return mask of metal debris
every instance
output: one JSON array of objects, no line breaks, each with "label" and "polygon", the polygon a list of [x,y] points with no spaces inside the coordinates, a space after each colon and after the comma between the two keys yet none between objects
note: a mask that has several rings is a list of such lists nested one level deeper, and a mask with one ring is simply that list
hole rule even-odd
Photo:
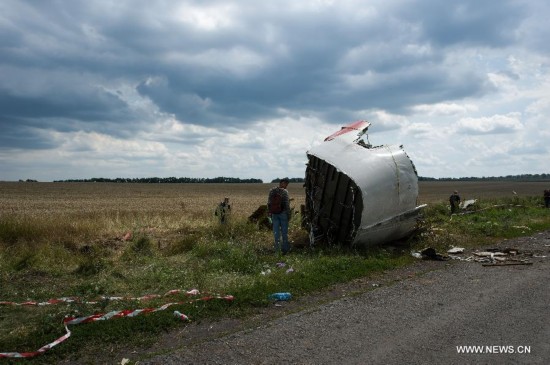
[{"label": "metal debris", "polygon": [[415,166],[401,146],[384,145],[375,147],[363,138],[371,124],[366,121],[359,121],[344,127],[307,152],[308,160],[305,179],[306,201],[302,216],[305,227],[310,231],[310,243],[324,242],[351,245],[373,245],[387,242],[408,236],[415,230],[419,213],[425,205],[417,206],[418,188],[418,178]]},{"label": "metal debris", "polygon": [[460,204],[460,208],[464,210],[474,206],[476,204],[477,200],[478,199],[469,199],[464,201]]},{"label": "metal debris", "polygon": [[426,259],[440,261],[445,261],[451,258],[448,256],[439,254],[434,248],[429,247],[425,249],[420,252],[411,252],[411,255],[416,258]]},{"label": "metal debris", "polygon": [[447,253],[452,254],[464,253],[464,251],[465,249],[461,247],[453,247],[447,251]]}]

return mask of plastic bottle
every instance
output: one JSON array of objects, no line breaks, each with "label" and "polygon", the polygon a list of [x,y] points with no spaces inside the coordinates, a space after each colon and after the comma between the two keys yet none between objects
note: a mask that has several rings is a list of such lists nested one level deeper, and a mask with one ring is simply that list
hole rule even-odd
[{"label": "plastic bottle", "polygon": [[291,299],[292,297],[291,293],[287,292],[281,292],[277,293],[274,293],[269,296],[270,299],[278,301],[287,301]]},{"label": "plastic bottle", "polygon": [[188,316],[176,310],[173,313],[176,318],[183,320],[189,320]]}]

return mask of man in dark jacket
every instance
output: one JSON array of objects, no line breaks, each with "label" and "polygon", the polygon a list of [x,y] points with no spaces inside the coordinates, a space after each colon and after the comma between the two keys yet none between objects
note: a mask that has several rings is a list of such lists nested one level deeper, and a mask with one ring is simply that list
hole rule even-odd
[{"label": "man in dark jacket", "polygon": [[459,211],[459,207],[461,200],[460,196],[458,195],[458,191],[455,190],[453,194],[450,196],[449,200],[451,208],[451,214],[456,213]]},{"label": "man in dark jacket", "polygon": [[[282,251],[283,255],[284,255],[290,251],[290,246],[288,240],[288,225],[291,217],[290,202],[288,192],[286,189],[289,183],[289,178],[284,178],[279,181],[279,186],[271,189],[269,193],[267,205],[268,207],[268,215],[272,220],[274,236],[274,247],[276,252]],[[280,244],[282,238],[282,248]]]}]

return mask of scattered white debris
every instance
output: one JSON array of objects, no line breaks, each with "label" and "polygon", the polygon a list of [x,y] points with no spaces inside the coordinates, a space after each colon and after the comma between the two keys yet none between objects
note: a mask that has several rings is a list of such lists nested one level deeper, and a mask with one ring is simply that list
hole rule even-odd
[{"label": "scattered white debris", "polygon": [[453,247],[447,251],[447,253],[452,254],[454,254],[463,253],[465,249],[461,247]]},{"label": "scattered white debris", "polygon": [[463,257],[464,256],[449,255],[449,258],[453,260],[465,261],[469,262],[474,261],[474,260],[473,256]]},{"label": "scattered white debris", "polygon": [[477,199],[468,199],[470,200],[466,200],[462,203],[460,205],[462,209],[466,209],[471,206],[474,205],[477,201]]},{"label": "scattered white debris", "polygon": [[521,229],[531,230],[530,229],[530,228],[526,226],[512,226],[512,228]]},{"label": "scattered white debris", "polygon": [[485,251],[481,252],[474,252],[473,254],[480,257],[486,257],[501,256],[505,256],[508,254],[501,252],[490,252]]}]

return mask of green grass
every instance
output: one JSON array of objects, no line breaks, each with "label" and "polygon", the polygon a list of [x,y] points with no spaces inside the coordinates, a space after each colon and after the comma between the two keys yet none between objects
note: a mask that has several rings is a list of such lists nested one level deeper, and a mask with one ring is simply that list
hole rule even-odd
[{"label": "green grass", "polygon": [[[408,264],[413,261],[408,251],[430,246],[442,251],[452,246],[473,247],[550,228],[550,212],[540,207],[540,198],[522,198],[479,201],[473,213],[451,216],[445,204],[433,204],[425,209],[422,233],[409,240],[397,254],[382,247],[367,249],[335,247],[310,247],[303,244],[288,256],[279,256],[271,252],[272,232],[262,231],[240,219],[225,226],[211,224],[196,228],[182,227],[172,240],[165,242],[140,230],[135,231],[132,240],[83,245],[76,237],[91,235],[87,228],[58,240],[42,233],[70,226],[55,221],[52,228],[36,221],[13,221],[5,217],[0,222],[0,268],[1,300],[19,302],[72,296],[94,301],[101,296],[137,297],[148,294],[163,294],[172,289],[198,289],[203,292],[232,294],[235,302],[215,301],[179,304],[162,311],[140,316],[72,326],[72,337],[44,355],[24,362],[35,363],[54,363],[74,356],[92,343],[97,351],[127,344],[138,346],[151,344],[159,333],[187,325],[174,318],[172,311],[177,310],[190,316],[194,321],[225,316],[245,316],[255,309],[269,305],[268,294],[287,290],[297,297],[315,292],[333,285]],[[65,333],[61,322],[66,315],[81,316],[115,310],[157,307],[168,302],[187,302],[187,297],[175,295],[146,301],[126,300],[119,301],[99,300],[97,304],[67,304],[38,307],[0,306],[0,352],[15,351],[34,351]],[[300,230],[300,223],[298,217],[291,222],[290,234],[296,243],[304,243],[308,234]]]},{"label": "green grass", "polygon": [[471,247],[483,244],[489,244],[493,241],[527,235],[550,228],[550,210],[542,208],[541,199],[537,197],[517,197],[513,198],[507,198],[483,200],[478,201],[470,214],[451,215],[447,205],[441,203],[428,206],[425,212],[425,231],[418,239],[417,246],[429,246],[443,250],[452,246]]}]

